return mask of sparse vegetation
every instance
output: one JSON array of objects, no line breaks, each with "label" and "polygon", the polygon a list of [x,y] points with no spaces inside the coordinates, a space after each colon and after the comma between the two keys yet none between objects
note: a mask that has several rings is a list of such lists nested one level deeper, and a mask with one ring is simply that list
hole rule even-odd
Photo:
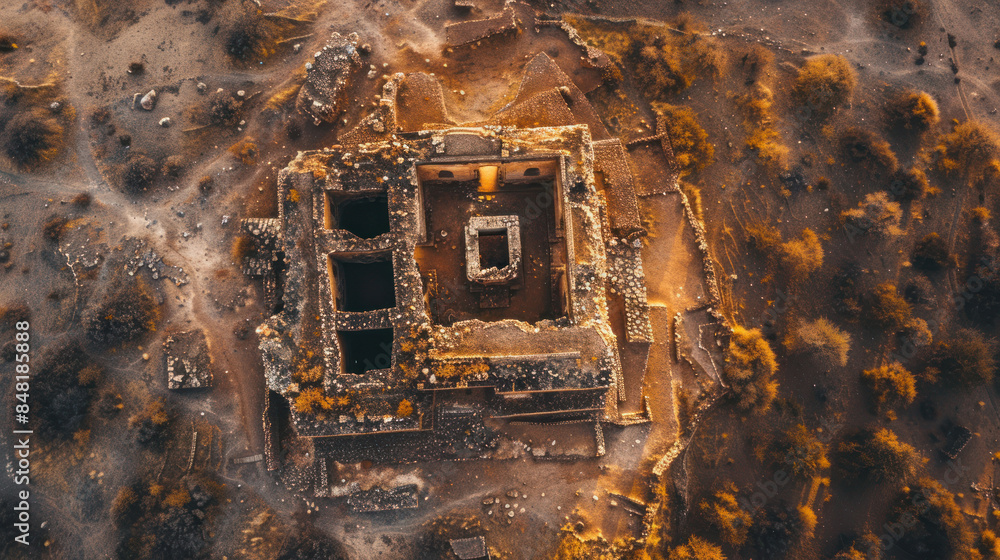
[{"label": "sparse vegetation", "polygon": [[230,152],[240,160],[243,165],[251,166],[256,164],[259,151],[257,145],[252,138],[246,138],[230,147]]},{"label": "sparse vegetation", "polygon": [[775,118],[773,114],[774,95],[771,89],[763,84],[758,83],[753,86],[750,93],[738,99],[747,114],[742,124],[747,134],[746,144],[748,148],[756,152],[758,160],[768,169],[779,170],[786,167],[789,150],[784,144],[780,133],[775,126]]},{"label": "sparse vegetation", "polygon": [[5,156],[18,167],[25,170],[34,168],[44,162],[53,158],[60,148],[64,129],[54,117],[46,113],[41,109],[19,113],[3,127],[0,136]]},{"label": "sparse vegetation", "polygon": [[236,8],[228,25],[229,29],[225,33],[225,51],[235,63],[246,64],[261,61],[271,55],[276,47],[275,31],[265,18],[263,12],[257,4],[248,1],[240,2],[240,7]]},{"label": "sparse vegetation", "polygon": [[129,419],[129,425],[133,429],[136,440],[142,447],[158,452],[163,450],[168,437],[168,430],[172,417],[168,411],[163,399],[155,399],[148,402],[144,409]]},{"label": "sparse vegetation", "polygon": [[408,399],[402,399],[397,407],[396,416],[402,418],[411,416],[415,412],[411,403]]},{"label": "sparse vegetation", "polygon": [[862,430],[848,437],[837,446],[837,464],[840,472],[847,481],[877,484],[902,484],[914,478],[918,467],[922,461],[916,450],[911,446],[898,440],[897,435],[886,427],[872,430]]},{"label": "sparse vegetation", "polygon": [[241,119],[244,100],[227,91],[224,91],[213,94],[210,104],[208,114],[209,122],[214,125],[233,126],[237,124]]},{"label": "sparse vegetation", "polygon": [[708,541],[692,535],[685,544],[672,548],[667,556],[667,560],[725,560],[726,558],[721,549]]},{"label": "sparse vegetation", "polygon": [[925,373],[929,380],[938,380],[950,386],[964,388],[968,388],[980,386],[992,380],[996,370],[995,347],[980,332],[970,329],[961,329],[933,345],[928,360],[928,369]]},{"label": "sparse vegetation", "polygon": [[714,147],[708,140],[708,135],[698,123],[696,114],[689,108],[660,103],[654,103],[654,108],[660,117],[666,120],[669,137],[682,178],[701,169],[713,162],[714,154]]},{"label": "sparse vegetation", "polygon": [[764,412],[769,408],[777,393],[778,384],[773,378],[777,368],[775,356],[769,344],[758,329],[747,329],[740,326],[735,326],[730,340],[723,375],[733,394],[738,408],[744,411]]},{"label": "sparse vegetation", "polygon": [[894,172],[898,167],[898,161],[888,142],[867,130],[855,127],[850,127],[843,132],[840,138],[841,151],[848,161],[860,164],[871,170],[881,172]]},{"label": "sparse vegetation", "polygon": [[896,201],[908,201],[921,199],[930,192],[930,186],[926,174],[916,168],[911,168],[908,170],[898,170],[892,174],[888,191]]},{"label": "sparse vegetation", "polygon": [[938,482],[929,478],[922,478],[916,484],[904,489],[897,505],[890,514],[890,519],[906,519],[908,523],[907,529],[901,537],[901,547],[907,550],[920,550],[923,557],[947,560],[957,560],[979,558],[975,545],[976,538],[961,508],[955,501],[955,496]]},{"label": "sparse vegetation", "polygon": [[901,29],[910,29],[915,27],[922,21],[924,12],[923,4],[917,0],[881,0],[878,4],[879,16],[885,22]]},{"label": "sparse vegetation", "polygon": [[827,54],[812,57],[807,60],[799,72],[794,85],[794,92],[800,103],[804,104],[813,115],[824,116],[829,114],[832,110],[848,101],[857,83],[856,73],[846,58],[837,55]]},{"label": "sparse vegetation", "polygon": [[909,324],[912,312],[908,303],[898,295],[896,288],[892,284],[884,283],[877,286],[863,298],[863,322],[870,328],[883,330],[893,333],[898,332]]},{"label": "sparse vegetation", "polygon": [[776,443],[776,454],[780,461],[789,467],[794,475],[802,477],[808,477],[813,476],[830,467],[830,463],[827,457],[827,446],[816,437],[815,433],[802,424],[797,424],[785,431],[784,436]]},{"label": "sparse vegetation", "polygon": [[766,256],[777,250],[782,241],[782,236],[778,229],[769,223],[761,222],[752,222],[746,226],[747,241],[750,247],[762,255]]},{"label": "sparse vegetation", "polygon": [[315,414],[332,409],[336,403],[335,399],[328,397],[322,387],[308,387],[301,391],[294,401],[295,410],[300,414]]},{"label": "sparse vegetation", "polygon": [[1000,155],[1000,139],[994,131],[986,125],[977,121],[966,121],[956,126],[952,132],[941,136],[935,150],[937,169],[946,174],[955,174],[973,181],[981,178],[987,170],[987,166]]},{"label": "sparse vegetation", "polygon": [[884,557],[881,540],[873,533],[869,531],[854,540],[853,544],[835,555],[832,560],[882,560]]},{"label": "sparse vegetation", "polygon": [[127,282],[119,281],[109,289],[106,295],[100,302],[93,304],[84,311],[81,321],[87,338],[92,343],[103,346],[114,346],[135,340],[145,333],[157,330],[161,318],[162,312],[153,290],[143,278],[135,278]]},{"label": "sparse vegetation", "polygon": [[916,397],[916,382],[913,374],[896,361],[892,363],[863,371],[861,375],[861,383],[871,392],[875,405],[876,412],[890,414],[890,418],[894,417],[894,409],[908,407]]},{"label": "sparse vegetation", "polygon": [[144,494],[129,510],[128,523],[122,523],[124,531],[116,553],[119,558],[148,558],[152,560],[167,560],[179,558],[203,558],[211,538],[214,511],[224,496],[224,486],[207,476],[198,473],[184,478],[157,482],[148,485],[148,490],[140,486],[132,491],[137,494]]},{"label": "sparse vegetation", "polygon": [[750,513],[744,510],[737,501],[736,496],[737,488],[730,483],[721,490],[715,492],[713,496],[700,504],[700,508],[707,521],[719,531],[719,538],[725,543],[733,547],[740,547],[747,541],[749,530],[753,523],[753,519]]},{"label": "sparse vegetation", "polygon": [[928,130],[939,122],[939,110],[936,102],[927,92],[918,92],[908,91],[899,95],[890,101],[886,108],[886,117],[890,127],[900,131],[913,131],[922,132]]},{"label": "sparse vegetation", "polygon": [[764,507],[757,511],[751,531],[751,541],[761,558],[776,559],[784,558],[791,553],[794,545],[802,540],[811,536],[811,528],[806,524],[814,521],[814,513],[811,519],[797,507],[790,506],[784,503],[776,503]]},{"label": "sparse vegetation", "polygon": [[119,182],[121,187],[127,192],[131,194],[138,194],[145,192],[159,174],[159,165],[151,158],[143,153],[133,152],[122,166],[119,172]]},{"label": "sparse vegetation", "polygon": [[926,271],[939,271],[949,266],[951,261],[947,243],[936,232],[932,232],[921,239],[917,244],[912,254],[911,261],[914,267]]},{"label": "sparse vegetation", "polygon": [[903,211],[898,203],[890,201],[887,193],[883,191],[868,194],[858,207],[842,212],[841,217],[850,238],[861,236],[887,237],[900,235],[904,232],[899,226]]},{"label": "sparse vegetation", "polygon": [[846,332],[838,328],[825,318],[819,318],[812,321],[799,320],[794,322],[783,342],[786,347],[793,352],[808,352],[813,354],[824,363],[841,367],[846,366],[851,343],[851,336]]},{"label": "sparse vegetation", "polygon": [[[94,388],[101,377],[101,370],[93,364],[81,346],[74,342],[46,353],[36,368],[31,388],[33,397],[47,405],[33,409],[33,417],[38,419],[37,430],[43,438],[51,440],[67,440],[85,425],[88,408],[93,400]],[[91,370],[81,375],[87,368]]]},{"label": "sparse vegetation", "polygon": [[51,241],[58,242],[64,233],[69,222],[68,218],[63,215],[56,214],[49,217],[42,229],[44,237]]},{"label": "sparse vegetation", "polygon": [[817,235],[811,229],[807,228],[802,230],[800,237],[781,244],[778,256],[780,268],[787,277],[790,284],[801,284],[814,272],[822,266],[824,257],[823,247]]}]

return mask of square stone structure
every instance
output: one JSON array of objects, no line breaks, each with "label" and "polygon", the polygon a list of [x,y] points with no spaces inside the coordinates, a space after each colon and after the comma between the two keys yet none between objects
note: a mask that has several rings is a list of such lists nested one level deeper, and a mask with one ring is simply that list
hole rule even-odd
[{"label": "square stone structure", "polygon": [[[624,398],[617,341],[609,320],[607,283],[613,237],[604,197],[595,182],[594,147],[587,125],[521,129],[496,127],[442,129],[398,134],[386,140],[334,146],[322,151],[300,153],[279,176],[280,247],[285,263],[282,306],[258,328],[269,389],[287,399],[298,436],[319,437],[429,430],[455,406],[475,405],[485,418],[544,420],[581,418],[619,420],[618,401]],[[649,333],[648,313],[631,313],[630,332]],[[503,239],[482,240],[486,233]]]},{"label": "square stone structure", "polygon": [[505,216],[472,216],[465,229],[466,259],[466,275],[469,281],[485,284],[509,284],[517,277],[521,262],[521,245],[519,217],[515,215]]},{"label": "square stone structure", "polygon": [[207,340],[202,330],[173,333],[167,336],[163,344],[165,357],[168,389],[174,390],[189,389],[204,389],[212,387],[213,377],[211,370],[211,360]]}]

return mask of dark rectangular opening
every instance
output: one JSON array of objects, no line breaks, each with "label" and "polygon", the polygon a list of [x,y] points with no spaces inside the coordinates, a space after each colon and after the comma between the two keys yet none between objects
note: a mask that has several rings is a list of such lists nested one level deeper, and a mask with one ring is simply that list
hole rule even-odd
[{"label": "dark rectangular opening", "polygon": [[506,229],[482,231],[484,230],[479,231],[478,239],[480,254],[480,265],[481,269],[493,268],[502,269],[510,264],[509,255],[509,243]]},{"label": "dark rectangular opening", "polygon": [[383,329],[352,331],[337,331],[342,357],[342,372],[350,374],[363,374],[370,370],[389,369],[392,365],[393,329]]},{"label": "dark rectangular opening", "polygon": [[362,262],[343,260],[336,257],[330,257],[331,288],[333,289],[337,311],[360,312],[394,308],[396,303],[393,266],[388,254],[385,259],[372,262]]},{"label": "dark rectangular opening", "polygon": [[381,194],[359,197],[340,198],[335,193],[327,192],[326,209],[326,226],[330,229],[338,229],[345,230],[363,239],[369,239],[390,232],[390,223],[388,199],[387,194]]}]

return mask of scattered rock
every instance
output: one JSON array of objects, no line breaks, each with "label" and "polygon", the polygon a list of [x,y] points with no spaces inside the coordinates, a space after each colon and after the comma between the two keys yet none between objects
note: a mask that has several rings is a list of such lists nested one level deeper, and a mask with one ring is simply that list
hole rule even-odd
[{"label": "scattered rock", "polygon": [[157,95],[155,90],[150,90],[141,98],[140,103],[141,108],[147,111],[151,111],[155,107]]},{"label": "scattered rock", "polygon": [[171,119],[168,117],[164,117],[158,122],[159,126],[164,127],[169,127],[171,124]]},{"label": "scattered rock", "polygon": [[357,34],[344,37],[334,32],[323,48],[315,53],[313,62],[306,64],[307,78],[296,100],[297,109],[313,118],[315,124],[335,121],[346,105],[347,88],[353,75],[360,69],[361,63],[357,47]]}]

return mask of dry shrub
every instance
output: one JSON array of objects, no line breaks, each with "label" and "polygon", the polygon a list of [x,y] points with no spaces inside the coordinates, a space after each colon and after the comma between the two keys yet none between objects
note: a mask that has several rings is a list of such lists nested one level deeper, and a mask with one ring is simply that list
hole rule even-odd
[{"label": "dry shrub", "polygon": [[309,387],[301,391],[294,401],[294,408],[297,413],[310,415],[315,414],[332,409],[336,402],[335,400],[327,396],[322,388],[318,387]]},{"label": "dry shrub", "polygon": [[257,158],[259,155],[259,150],[257,145],[252,138],[247,138],[230,147],[229,151],[241,161],[243,165],[250,166],[257,164]]},{"label": "dry shrub", "polygon": [[853,544],[835,555],[832,560],[883,560],[884,556],[881,542],[878,536],[869,531],[854,540]]},{"label": "dry shrub", "polygon": [[861,382],[871,393],[875,404],[876,411],[880,413],[884,412],[893,416],[893,408],[904,408],[912,404],[916,396],[916,380],[911,372],[897,362],[862,371]]},{"label": "dry shrub", "polygon": [[915,0],[879,0],[877,4],[877,10],[879,19],[900,29],[910,29],[916,27],[924,18],[925,7],[922,2]]},{"label": "dry shrub", "polygon": [[173,417],[166,407],[165,402],[161,397],[147,403],[144,409],[129,419],[129,424],[135,433],[136,440],[141,446],[158,451],[162,451],[169,435],[168,430]]},{"label": "dry shrub", "polygon": [[886,115],[889,125],[896,130],[905,131],[916,131],[921,132],[931,129],[939,120],[939,109],[935,100],[925,92],[919,92],[907,91],[892,99],[886,107]]},{"label": "dry shrub", "polygon": [[208,194],[213,190],[214,186],[214,178],[208,175],[204,175],[197,183],[198,189],[202,194]]},{"label": "dry shrub", "polygon": [[823,265],[824,253],[820,240],[811,229],[806,228],[802,231],[799,239],[794,239],[781,244],[778,258],[781,269],[787,277],[790,284],[799,284],[807,279],[811,274]]},{"label": "dry shrub", "polygon": [[226,53],[235,63],[248,64],[264,60],[274,52],[277,46],[276,30],[265,18],[262,10],[253,2],[244,0],[223,19],[227,19],[223,33]]},{"label": "dry shrub", "polygon": [[686,543],[671,549],[668,554],[667,560],[725,560],[726,556],[723,553],[721,548],[710,542],[697,536],[691,535]]},{"label": "dry shrub", "polygon": [[789,149],[783,143],[781,134],[775,126],[775,121],[772,109],[774,101],[771,89],[759,83],[754,85],[750,93],[739,98],[740,105],[745,109],[746,117],[743,122],[743,126],[747,134],[746,146],[756,152],[759,161],[767,168],[775,170],[786,168]]},{"label": "dry shrub", "polygon": [[1000,539],[992,530],[986,529],[980,536],[977,545],[979,551],[985,559],[995,559],[1000,558]]},{"label": "dry shrub", "polygon": [[631,23],[625,25],[598,21],[570,15],[563,16],[590,43],[631,67],[636,81],[649,97],[662,100],[687,88],[699,77],[717,77],[724,73],[728,64],[727,51],[717,39],[706,32],[703,25],[688,14],[682,14],[669,24]]},{"label": "dry shrub", "polygon": [[810,113],[822,116],[828,114],[836,107],[847,102],[856,86],[857,82],[856,73],[846,58],[838,55],[827,54],[812,57],[807,60],[799,72],[794,85],[794,92],[799,101],[810,109]]},{"label": "dry shrub", "polygon": [[777,362],[773,351],[759,329],[747,329],[741,326],[735,326],[729,343],[723,375],[730,388],[740,410],[762,413],[769,409],[777,393],[778,384],[773,378],[777,368]]},{"label": "dry shrub", "polygon": [[740,547],[747,542],[749,530],[753,522],[751,514],[740,506],[736,498],[737,492],[736,486],[730,482],[724,486],[723,490],[716,491],[714,495],[700,504],[700,509],[708,523],[719,531],[719,536],[723,542],[732,547]]},{"label": "dry shrub", "polygon": [[241,120],[242,110],[245,100],[227,91],[214,93],[211,99],[208,114],[209,123],[216,125],[231,126],[235,125]]},{"label": "dry shrub", "polygon": [[858,207],[842,212],[841,219],[850,237],[859,236],[890,237],[902,235],[903,231],[899,226],[902,215],[902,210],[899,203],[891,201],[887,193],[883,191],[868,194]]},{"label": "dry shrub", "polygon": [[92,32],[104,38],[114,37],[128,26],[138,21],[139,16],[136,11],[137,5],[133,2],[125,2],[118,0],[73,0],[74,15],[76,20],[80,21]]},{"label": "dry shrub", "polygon": [[817,437],[815,433],[802,424],[797,424],[786,431],[776,444],[776,458],[781,464],[788,465],[793,474],[804,478],[814,476],[830,467],[830,463],[827,457],[827,446]]},{"label": "dry shrub", "polygon": [[898,440],[896,434],[888,429],[883,428],[874,430],[862,430],[847,438],[837,446],[837,464],[840,472],[846,480],[876,484],[901,484],[916,477],[917,468],[922,462],[920,455],[912,446]]},{"label": "dry shrub", "polygon": [[119,185],[125,192],[132,194],[139,194],[146,191],[160,173],[160,167],[153,159],[141,152],[132,152],[124,163],[120,165],[117,174]]},{"label": "dry shrub", "polygon": [[697,220],[704,222],[704,215],[701,191],[699,188],[683,180],[680,184],[681,189],[687,198],[693,213]]},{"label": "dry shrub", "polygon": [[941,136],[935,150],[937,170],[947,174],[956,173],[960,176],[975,180],[979,179],[985,174],[990,163],[997,158],[1000,153],[1000,140],[994,130],[979,121],[967,121],[956,126],[952,132]]},{"label": "dry shrub", "polygon": [[772,255],[778,248],[782,241],[782,237],[780,231],[774,226],[769,223],[763,222],[753,222],[746,226],[745,230],[747,242],[750,247],[762,255]]},{"label": "dry shrub", "polygon": [[898,167],[898,162],[895,154],[887,142],[870,131],[854,127],[850,127],[843,132],[840,139],[841,152],[849,161],[861,164],[872,170],[882,172],[894,172]]},{"label": "dry shrub", "polygon": [[636,45],[636,51],[631,57],[637,69],[636,79],[652,98],[662,98],[679,92],[689,87],[694,80],[694,76],[684,71],[682,65],[680,52],[671,44],[665,42],[658,45]]},{"label": "dry shrub", "polygon": [[881,283],[863,297],[862,305],[863,309],[862,319],[869,328],[885,330],[891,333],[897,333],[907,326],[910,322],[912,312],[908,303],[898,294],[895,286],[889,283]]},{"label": "dry shrub", "polygon": [[413,406],[409,400],[405,399],[402,399],[399,404],[396,411],[396,416],[402,418],[411,416],[414,412]]},{"label": "dry shrub", "polygon": [[926,304],[931,302],[935,295],[933,286],[929,280],[923,275],[916,275],[908,280],[904,286],[903,291],[904,299],[908,302],[914,304]]},{"label": "dry shrub", "polygon": [[653,107],[660,117],[666,120],[666,128],[677,163],[680,169],[680,175],[683,177],[702,169],[714,161],[714,147],[708,140],[708,135],[698,122],[696,114],[689,108],[654,102]]},{"label": "dry shrub", "polygon": [[927,271],[940,271],[950,264],[950,255],[946,241],[939,236],[936,232],[932,232],[921,239],[916,245],[911,257],[911,263],[916,268]]},{"label": "dry shrub", "polygon": [[972,526],[961,506],[956,503],[955,496],[940,483],[928,477],[924,477],[903,490],[898,503],[888,514],[890,519],[903,520],[907,527],[900,539],[899,546],[901,550],[919,550],[921,558],[950,559],[977,559],[982,558],[975,549],[976,539]]},{"label": "dry shrub", "polygon": [[812,321],[797,320],[790,331],[783,340],[784,345],[792,352],[808,352],[814,354],[825,363],[842,367],[847,365],[851,342],[851,336],[846,332],[840,329],[823,317]]},{"label": "dry shrub", "polygon": [[134,489],[128,485],[120,488],[112,502],[110,509],[111,517],[118,523],[124,524],[130,521],[134,517],[137,512],[138,498]]},{"label": "dry shrub", "polygon": [[972,329],[960,329],[949,337],[936,343],[933,347],[927,362],[929,367],[924,374],[932,381],[939,380],[952,387],[969,388],[980,386],[992,380],[995,374],[996,365],[994,344],[977,331]]},{"label": "dry shrub", "polygon": [[917,200],[924,197],[930,191],[930,187],[926,174],[922,171],[914,167],[907,170],[898,170],[892,174],[888,191],[892,196],[894,200],[901,201]]},{"label": "dry shrub", "polygon": [[82,208],[88,208],[92,201],[92,197],[89,193],[83,192],[75,195],[71,201],[72,205]]},{"label": "dry shrub", "polygon": [[298,368],[293,375],[296,381],[307,384],[312,383],[318,383],[322,381],[324,372],[322,366],[313,366],[311,367],[307,364],[302,367]]},{"label": "dry shrub", "polygon": [[128,282],[122,281],[111,287],[105,296],[99,303],[92,305],[85,310],[82,317],[82,323],[86,337],[92,343],[103,346],[113,346],[135,340],[145,333],[156,331],[162,316],[162,311],[153,290],[143,278],[130,278]]},{"label": "dry shrub", "polygon": [[4,155],[19,168],[23,170],[32,169],[53,158],[61,148],[64,130],[56,118],[48,110],[38,108],[17,113],[2,129],[0,137]]},{"label": "dry shrub", "polygon": [[255,243],[253,238],[247,235],[239,235],[234,239],[231,251],[231,256],[234,262],[240,265],[247,256],[256,251]]}]

